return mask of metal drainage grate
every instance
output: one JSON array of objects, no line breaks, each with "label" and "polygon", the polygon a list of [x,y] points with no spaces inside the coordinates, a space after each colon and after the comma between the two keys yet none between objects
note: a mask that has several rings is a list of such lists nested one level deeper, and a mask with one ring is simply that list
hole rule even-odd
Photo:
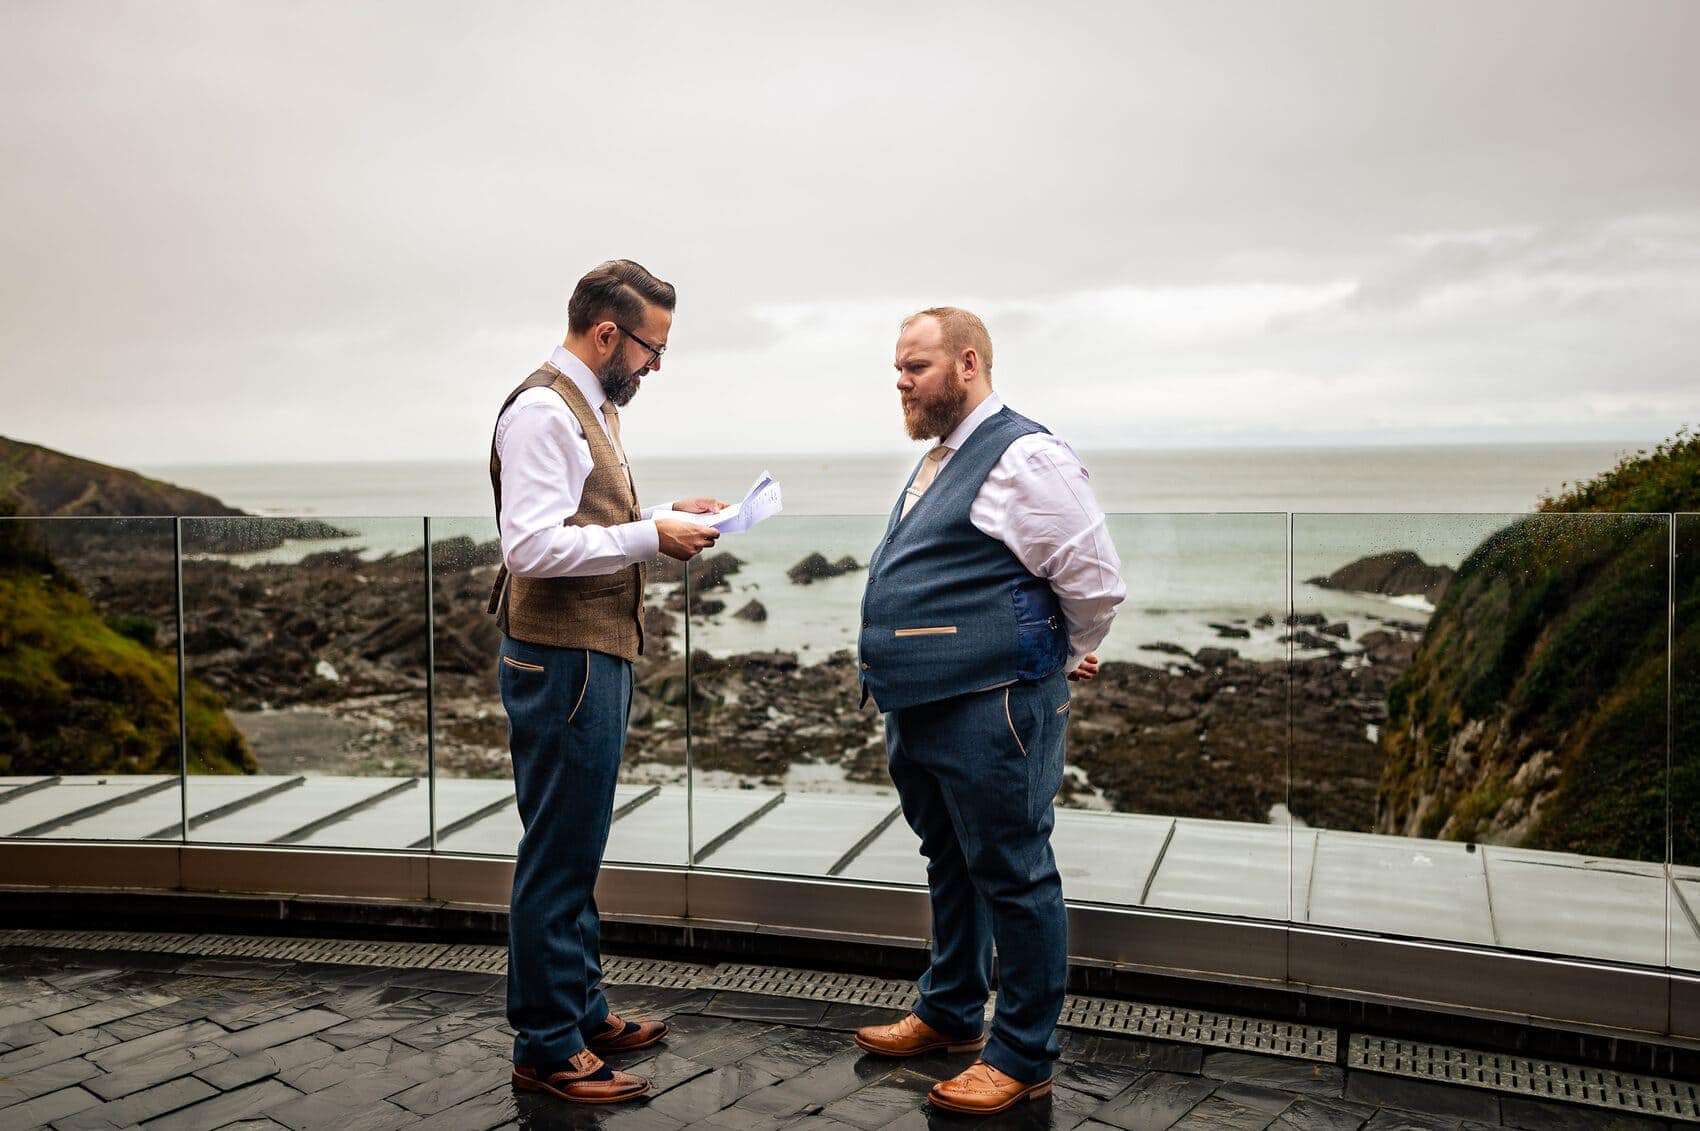
[{"label": "metal drainage grate", "polygon": [[1099,998],[1071,996],[1066,999],[1058,1024],[1064,1027],[1227,1048],[1329,1063],[1337,1058],[1338,1035],[1333,1029]]},{"label": "metal drainage grate", "polygon": [[603,981],[609,984],[691,989],[701,987],[711,968],[703,965],[650,959],[605,957],[603,961]]},{"label": "metal drainage grate", "polygon": [[1659,1118],[1700,1122],[1700,1085],[1681,1081],[1564,1064],[1556,1062],[1356,1034],[1349,1040],[1347,1066],[1361,1070],[1476,1087],[1545,1100],[1582,1104]]},{"label": "metal drainage grate", "polygon": [[435,960],[429,963],[430,968],[451,971],[491,974],[507,974],[507,948],[503,946],[463,944],[447,946]]},{"label": "metal drainage grate", "polygon": [[874,1007],[905,1009],[914,1001],[914,983],[878,978],[750,965],[727,965],[718,967],[701,985],[709,989],[801,998]]}]

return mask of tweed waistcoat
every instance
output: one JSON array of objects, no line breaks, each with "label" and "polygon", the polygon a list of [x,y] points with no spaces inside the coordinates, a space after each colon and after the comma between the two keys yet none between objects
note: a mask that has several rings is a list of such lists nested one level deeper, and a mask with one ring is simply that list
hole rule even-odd
[{"label": "tweed waistcoat", "polygon": [[1047,429],[1005,408],[982,421],[905,516],[900,495],[883,539],[869,559],[859,649],[864,702],[870,695],[882,711],[892,711],[1023,680],[1038,680],[1059,671],[1067,659],[1068,639],[1057,598],[1047,582],[1029,572],[1004,543],[981,532],[971,521],[971,507],[991,470],[1016,438]]},{"label": "tweed waistcoat", "polygon": [[[635,565],[604,575],[529,579],[511,575],[504,564],[499,571],[487,609],[497,616],[500,629],[513,639],[550,646],[590,649],[634,662],[643,649],[643,595],[647,572],[644,564]],[[547,365],[530,376],[505,399],[497,420],[520,394],[531,388],[548,387],[562,398],[583,429],[592,456],[592,468],[583,487],[578,510],[562,524],[578,526],[610,526],[642,520],[633,485],[592,407],[572,379]],[[492,436],[490,470],[498,523],[501,515],[501,459]]]}]

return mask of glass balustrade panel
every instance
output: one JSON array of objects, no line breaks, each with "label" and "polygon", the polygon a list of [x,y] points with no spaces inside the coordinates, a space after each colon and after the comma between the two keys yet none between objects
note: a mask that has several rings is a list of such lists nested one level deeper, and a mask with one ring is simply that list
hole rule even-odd
[{"label": "glass balustrade panel", "polygon": [[665,568],[661,607],[669,618],[689,618],[691,649],[689,686],[661,671],[640,683],[641,700],[634,712],[634,745],[645,731],[646,750],[666,751],[684,730],[688,691],[692,765],[692,828],[695,862],[706,867],[908,884],[925,883],[923,867],[888,774],[883,720],[873,703],[862,704],[856,656],[868,559],[883,533],[886,519],[876,516],[784,515],[720,539],[716,547],[690,562],[688,591],[677,568]]},{"label": "glass balustrade panel", "polygon": [[[523,828],[515,797],[513,765],[508,746],[508,718],[503,704],[499,672],[501,633],[487,608],[501,559],[495,520],[482,517],[435,517],[431,518],[433,575],[436,796],[436,843],[437,851],[477,855],[514,856]],[[683,723],[672,733],[653,727],[642,686],[672,677],[683,691],[683,623],[661,608],[669,583],[654,579],[652,566],[645,613],[646,645],[633,670],[632,713],[613,799],[613,816],[604,858],[607,862],[683,866],[686,862],[687,805]],[[570,718],[580,700],[575,696],[559,705],[561,718]],[[516,669],[512,679],[528,679],[533,673]]]},{"label": "glass balustrade panel", "polygon": [[1655,965],[1664,962],[1665,663],[1669,525],[1662,515],[1303,515],[1294,515],[1292,813],[1310,832],[1295,836],[1294,919],[1301,922],[1377,933]]},{"label": "glass balustrade panel", "polygon": [[1669,965],[1688,972],[1700,971],[1700,514],[1688,513],[1674,515],[1673,538],[1670,751],[1671,868]]},{"label": "glass balustrade panel", "polygon": [[219,710],[190,715],[191,744],[216,733],[228,755],[220,760],[191,761],[187,790],[190,841],[307,847],[420,850],[429,844],[426,712],[427,639],[422,522],[408,517],[286,518],[235,517],[183,519],[184,642],[190,676],[222,699]]},{"label": "glass balustrade panel", "polygon": [[1285,644],[1287,516],[1267,513],[1127,514],[1110,514],[1107,526],[1122,563],[1127,596],[1098,652],[1103,664],[1096,680],[1072,684],[1067,762],[1053,842],[1069,899],[1258,919],[1286,920],[1289,859],[1285,709],[1288,679]]},{"label": "glass balustrade panel", "polygon": [[[171,518],[0,518],[0,837],[100,840],[176,839],[180,834],[182,805],[174,538]],[[192,683],[191,716],[217,710],[217,700],[205,687]],[[225,753],[215,742],[193,744],[193,757],[217,760]]]}]

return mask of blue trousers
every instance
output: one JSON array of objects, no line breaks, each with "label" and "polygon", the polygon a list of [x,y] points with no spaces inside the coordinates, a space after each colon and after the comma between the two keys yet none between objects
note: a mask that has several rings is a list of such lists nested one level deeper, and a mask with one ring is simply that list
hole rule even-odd
[{"label": "blue trousers", "polygon": [[584,1048],[588,1037],[602,1027],[610,1010],[600,985],[599,919],[593,893],[609,832],[615,786],[624,745],[632,690],[632,666],[622,658],[583,649],[563,649],[504,638],[499,650],[500,688],[508,719],[517,804],[524,831],[517,852],[509,922],[508,1019],[515,1031],[514,1063],[537,1067],[561,1065]]},{"label": "blue trousers", "polygon": [[1066,908],[1049,838],[1055,821],[1052,804],[1062,780],[1069,699],[1064,673],[1052,677],[898,710],[886,715],[888,761],[907,822],[920,838],[927,869],[933,928],[930,966],[919,981],[915,1013],[931,1027],[951,1037],[968,1038],[980,1035],[993,972],[994,942],[998,959],[999,997],[984,1060],[1016,1079],[1031,1084],[1050,1077],[1058,1051],[1055,1028],[1065,994],[1067,959]]}]

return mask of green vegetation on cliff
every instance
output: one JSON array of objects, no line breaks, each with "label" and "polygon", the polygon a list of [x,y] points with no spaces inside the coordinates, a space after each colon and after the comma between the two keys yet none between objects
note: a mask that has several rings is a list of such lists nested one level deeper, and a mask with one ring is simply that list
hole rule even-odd
[{"label": "green vegetation on cliff", "polygon": [[[0,505],[0,774],[176,773],[179,766],[176,656],[151,646],[151,626],[134,617],[106,623],[71,578],[60,571],[24,524],[4,522],[5,505]],[[254,773],[258,768],[242,737],[225,714],[222,699],[201,684],[191,680],[187,705],[190,737],[189,770],[193,773]]]},{"label": "green vegetation on cliff", "polygon": [[[1700,855],[1700,518],[1679,514],[1674,533],[1677,557],[1672,575],[1672,521],[1659,512],[1700,511],[1700,440],[1683,431],[1651,452],[1638,452],[1601,477],[1541,502],[1541,511],[1489,537],[1462,565],[1435,613],[1409,669],[1390,692],[1384,768],[1377,801],[1378,831],[1533,847],[1628,859],[1664,860],[1668,795],[1678,857]],[[1677,600],[1673,637],[1669,601]],[[1674,713],[1667,731],[1667,692]]]}]

